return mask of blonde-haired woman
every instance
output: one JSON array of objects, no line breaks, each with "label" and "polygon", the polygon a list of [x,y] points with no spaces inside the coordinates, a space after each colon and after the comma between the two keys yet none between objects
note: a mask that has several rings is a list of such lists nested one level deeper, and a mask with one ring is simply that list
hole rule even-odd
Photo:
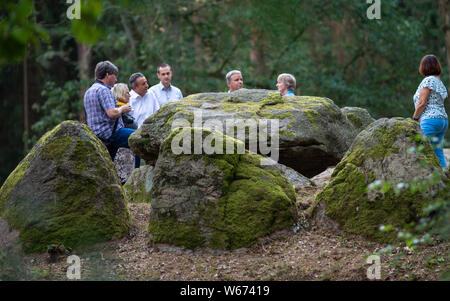
[{"label": "blonde-haired woman", "polygon": [[[128,104],[130,97],[129,89],[127,85],[123,83],[116,83],[111,90],[117,102],[119,107]],[[122,117],[124,124],[125,127],[133,129],[137,129],[138,127],[136,123],[134,118],[129,114],[128,113],[126,114],[122,114]],[[140,158],[139,156],[135,156],[135,168],[139,168],[140,166]]]},{"label": "blonde-haired woman", "polygon": [[[117,101],[119,107],[128,104],[130,97],[129,89],[127,85],[123,83],[118,83],[113,86],[112,91]],[[137,125],[134,119],[131,115],[127,113],[128,114],[123,114],[122,117],[125,127],[133,129],[137,129]]]}]

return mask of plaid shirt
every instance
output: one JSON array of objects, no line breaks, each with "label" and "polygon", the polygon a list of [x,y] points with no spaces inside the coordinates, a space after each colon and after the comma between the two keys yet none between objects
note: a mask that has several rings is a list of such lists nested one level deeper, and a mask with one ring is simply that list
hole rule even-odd
[{"label": "plaid shirt", "polygon": [[[110,87],[99,81],[96,81],[86,92],[84,96],[84,105],[86,112],[87,124],[98,138],[108,139],[111,137],[115,122],[115,119],[111,119],[106,112],[107,110],[118,106]],[[118,123],[116,129],[116,131],[123,127],[124,127],[122,117],[119,117]]]}]

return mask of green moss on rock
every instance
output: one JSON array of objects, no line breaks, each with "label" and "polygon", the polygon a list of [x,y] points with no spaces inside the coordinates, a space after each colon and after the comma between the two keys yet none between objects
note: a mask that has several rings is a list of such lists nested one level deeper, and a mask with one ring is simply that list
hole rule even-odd
[{"label": "green moss on rock", "polygon": [[155,243],[168,243],[177,246],[182,246],[190,249],[194,249],[197,247],[203,246],[205,242],[205,236],[201,232],[198,219],[191,220],[181,224],[177,219],[175,212],[170,212],[167,214],[161,215],[158,220],[150,220],[148,229],[152,236],[152,241]]},{"label": "green moss on rock", "polygon": [[[401,182],[408,183],[416,177],[427,177],[434,171],[439,171],[439,165],[429,144],[421,140],[417,141],[413,138],[419,134],[418,126],[409,120],[399,119],[381,119],[370,125],[367,130],[358,135],[350,149],[342,160],[336,167],[331,177],[331,181],[317,196],[313,207],[321,201],[325,202],[327,216],[338,222],[345,231],[357,234],[382,242],[393,242],[397,235],[393,232],[388,233],[379,231],[379,225],[392,225],[400,228],[419,219],[422,213],[422,208],[429,200],[427,196],[421,192],[412,193],[408,190],[403,190],[400,194],[396,194],[392,187]],[[376,180],[391,181],[391,187],[386,193],[378,193],[367,189],[368,185]],[[417,143],[421,144],[425,147],[423,153],[408,154],[407,149],[419,145]]]},{"label": "green moss on rock", "polygon": [[74,248],[118,238],[127,234],[130,226],[129,219],[129,212],[124,201],[123,191],[106,148],[92,133],[87,126],[71,121],[62,123],[41,138],[28,155],[11,174],[0,190],[0,216],[6,220],[11,228],[19,230],[19,239],[25,252],[44,252],[49,244],[63,244],[67,247]]},{"label": "green moss on rock", "polygon": [[347,117],[352,123],[355,127],[359,128],[363,126],[363,123],[361,119],[353,113],[349,113],[348,115],[347,113]]},{"label": "green moss on rock", "polygon": [[[216,186],[213,180],[207,188],[202,184],[197,186],[197,181],[203,182],[196,175],[187,173],[180,175],[186,183],[192,183],[190,188],[185,188],[179,183],[179,189],[184,189],[199,197],[184,198],[178,203],[171,203],[169,199],[163,202],[169,203],[163,207],[173,209],[161,209],[161,190],[170,189],[171,186],[164,186],[170,179],[161,180],[162,186],[152,188],[152,196],[157,205],[152,211],[148,230],[152,234],[154,243],[166,243],[193,249],[197,247],[208,247],[226,249],[234,249],[251,246],[258,238],[293,225],[295,213],[295,192],[293,188],[278,170],[264,170],[259,165],[262,157],[254,154],[236,154],[237,145],[243,143],[237,140],[219,133],[199,128],[176,129],[166,140],[161,147],[161,156],[158,161],[155,169],[166,167],[158,165],[162,162],[170,162],[180,166],[194,166],[198,169],[203,169],[209,171],[201,177],[208,179],[220,179]],[[204,138],[212,134],[222,137],[223,141],[231,141],[234,146],[234,154],[189,155],[183,154],[175,156],[170,149],[171,142],[174,137],[187,130],[192,137],[196,134]],[[215,195],[214,188],[219,190]],[[172,233],[175,228],[177,233]]]},{"label": "green moss on rock", "polygon": [[153,167],[149,165],[146,165],[142,167],[134,170],[127,181],[123,187],[126,198],[128,202],[139,203],[151,203],[151,196],[150,192],[152,187],[153,179]]}]

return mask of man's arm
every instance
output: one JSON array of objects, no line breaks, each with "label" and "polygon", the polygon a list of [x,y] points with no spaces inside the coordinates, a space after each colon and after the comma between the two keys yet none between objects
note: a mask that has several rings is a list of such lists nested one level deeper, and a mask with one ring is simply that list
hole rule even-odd
[{"label": "man's arm", "polygon": [[106,111],[107,116],[112,119],[116,119],[122,115],[122,114],[127,113],[131,111],[131,107],[129,105],[125,105],[118,108],[111,108],[107,110]]},{"label": "man's arm", "polygon": [[112,92],[111,91],[106,89],[101,89],[99,95],[100,99],[104,99],[100,103],[102,107],[105,111],[108,117],[112,119],[116,119],[120,117],[123,113],[127,113],[130,112],[131,108],[129,105],[126,105],[116,108],[117,103]]}]

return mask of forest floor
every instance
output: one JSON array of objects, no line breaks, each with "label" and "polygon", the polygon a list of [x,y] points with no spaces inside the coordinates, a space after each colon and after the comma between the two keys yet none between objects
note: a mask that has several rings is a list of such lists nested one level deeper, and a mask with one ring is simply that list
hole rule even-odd
[{"label": "forest floor", "polygon": [[[302,229],[295,233],[292,229],[276,233],[261,240],[251,248],[232,251],[202,250],[192,251],[170,246],[151,245],[147,230],[149,218],[150,205],[145,203],[129,203],[132,224],[129,235],[119,240],[97,245],[89,248],[75,250],[71,253],[81,258],[81,280],[177,280],[187,281],[191,280],[250,281],[350,280],[361,281],[368,280],[367,272],[373,263],[366,263],[368,256],[376,254],[388,245],[371,242],[361,237],[342,232],[338,233],[319,229]],[[395,246],[391,252],[380,255],[381,269],[381,280],[439,280],[444,271],[449,271],[449,243],[435,242],[425,246],[419,246],[412,251],[404,245]],[[66,256],[61,256],[54,262],[50,262],[48,254],[25,255],[24,266],[33,280],[67,280],[66,272],[69,266]],[[314,179],[317,186],[302,191],[301,199],[310,202],[329,180],[331,168]]]}]

